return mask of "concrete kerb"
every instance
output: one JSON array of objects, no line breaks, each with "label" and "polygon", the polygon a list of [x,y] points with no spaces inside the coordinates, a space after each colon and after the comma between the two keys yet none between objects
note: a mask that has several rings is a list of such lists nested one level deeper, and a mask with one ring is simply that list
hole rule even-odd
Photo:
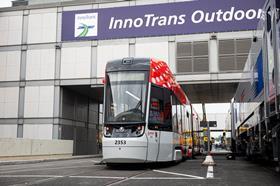
[{"label": "concrete kerb", "polygon": [[[87,155],[75,156],[71,156],[55,158],[48,157],[40,159],[32,159],[24,160],[20,159],[16,160],[6,160],[2,161],[0,157],[0,166],[3,165],[12,165],[27,164],[34,163],[49,162],[56,161],[67,160],[78,159],[95,158],[101,158],[102,156],[102,154],[98,154],[94,155]],[[33,158],[37,158],[37,156],[34,156]],[[31,158],[33,157],[29,157]]]}]

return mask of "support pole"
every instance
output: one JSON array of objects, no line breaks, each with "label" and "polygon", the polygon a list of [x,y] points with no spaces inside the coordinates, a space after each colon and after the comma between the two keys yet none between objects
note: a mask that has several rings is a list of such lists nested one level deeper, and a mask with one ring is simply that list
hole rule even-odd
[{"label": "support pole", "polygon": [[206,115],[205,105],[206,104],[202,103],[203,115],[203,121],[206,121],[207,125],[207,138],[208,138],[207,140],[208,152],[206,157],[202,164],[203,165],[208,166],[212,166],[217,164],[214,161],[212,155],[211,157],[210,148],[210,131],[209,122],[207,122]]},{"label": "support pole", "polygon": [[208,153],[206,154],[210,155],[211,151],[210,150],[210,131],[209,122],[207,122],[207,136],[208,140],[207,141],[208,149]]}]

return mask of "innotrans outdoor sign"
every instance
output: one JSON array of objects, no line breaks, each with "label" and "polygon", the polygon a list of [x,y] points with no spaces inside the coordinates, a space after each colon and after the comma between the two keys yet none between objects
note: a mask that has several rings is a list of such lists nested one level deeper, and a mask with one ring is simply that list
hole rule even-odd
[{"label": "innotrans outdoor sign", "polygon": [[262,16],[262,10],[265,0],[192,0],[194,1],[148,5],[110,8],[94,9],[74,11],[64,11],[62,14],[62,41],[83,40],[97,40],[114,39],[138,37],[144,37],[189,34],[200,33],[223,32],[247,30],[252,30],[256,29],[258,21]]}]

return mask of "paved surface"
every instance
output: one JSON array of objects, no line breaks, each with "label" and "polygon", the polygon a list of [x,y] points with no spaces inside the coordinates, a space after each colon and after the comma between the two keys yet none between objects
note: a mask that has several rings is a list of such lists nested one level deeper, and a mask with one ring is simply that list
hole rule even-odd
[{"label": "paved surface", "polygon": [[22,164],[35,163],[46,162],[62,160],[80,159],[89,158],[102,157],[102,155],[101,154],[97,154],[95,155],[81,155],[77,156],[67,155],[55,155],[37,156],[27,156],[9,157],[0,157],[0,166],[3,165],[9,165]]},{"label": "paved surface", "polygon": [[[131,165],[114,168],[110,168],[105,165],[99,164],[101,158],[94,158],[65,160],[15,165],[0,165],[0,186],[11,185],[84,185],[118,185],[122,186],[127,185],[139,186],[158,185],[164,186],[177,185],[252,185],[280,185],[280,174],[274,172],[272,168],[268,166],[248,162],[242,159],[234,160],[226,160],[224,156],[214,156],[217,166],[213,167],[213,172],[211,167],[202,167],[200,163],[204,160],[201,158],[194,160],[188,160],[179,164],[157,164],[142,166]],[[207,175],[211,177],[213,174],[213,178],[205,178]]]}]

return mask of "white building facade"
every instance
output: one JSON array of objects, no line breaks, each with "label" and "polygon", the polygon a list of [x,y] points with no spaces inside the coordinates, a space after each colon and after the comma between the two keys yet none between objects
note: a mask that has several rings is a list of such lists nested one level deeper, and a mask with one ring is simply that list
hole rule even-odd
[{"label": "white building facade", "polygon": [[[195,5],[195,1],[157,0],[153,1],[143,0],[121,1],[88,1],[53,1],[48,4],[38,1],[29,1],[29,6],[19,6],[0,9],[0,132],[0,138],[19,139],[48,140],[52,142],[58,140],[69,140],[73,142],[73,154],[94,154],[99,152],[102,120],[102,105],[103,95],[102,80],[107,61],[127,57],[152,57],[161,59],[167,62],[181,84],[188,89],[188,84],[195,85],[189,88],[193,90],[198,83],[204,88],[210,85],[224,87],[230,87],[239,80],[244,65],[247,59],[251,42],[254,32],[252,28],[244,26],[235,30],[228,30],[231,21],[222,20],[223,26],[215,33],[216,23],[205,23],[208,28],[196,31],[176,32],[176,26],[170,30],[154,32],[152,22],[146,24],[147,30],[137,35],[138,31],[118,30],[112,28],[121,28],[120,23],[111,22],[112,37],[104,36],[97,36],[102,30],[97,33],[88,30],[90,37],[84,36],[67,26],[63,26],[67,12],[71,12],[76,15],[76,10],[80,15],[84,10],[88,13],[98,12],[99,21],[94,26],[102,27],[102,16],[109,16],[108,12],[113,11],[115,20],[116,21],[122,6],[126,10],[132,7],[136,8],[144,8],[153,10],[160,9],[162,5],[173,12],[172,7],[180,3],[189,3],[194,12],[201,10]],[[262,0],[257,0],[251,9],[247,8],[243,11],[236,9],[232,14],[234,24],[244,24],[248,21],[253,24],[257,22]],[[199,24],[201,16],[198,11],[193,18],[193,25]],[[136,30],[140,23],[139,19],[131,23],[127,21],[127,29],[132,23]],[[219,9],[214,9],[216,17],[212,21],[219,23],[218,15]],[[228,5],[222,12],[231,11],[235,5]],[[240,0],[240,7],[243,2],[246,6],[250,3]],[[177,26],[182,20],[178,17]],[[194,96],[198,100],[203,98]],[[123,34],[118,32],[128,32]]]}]

